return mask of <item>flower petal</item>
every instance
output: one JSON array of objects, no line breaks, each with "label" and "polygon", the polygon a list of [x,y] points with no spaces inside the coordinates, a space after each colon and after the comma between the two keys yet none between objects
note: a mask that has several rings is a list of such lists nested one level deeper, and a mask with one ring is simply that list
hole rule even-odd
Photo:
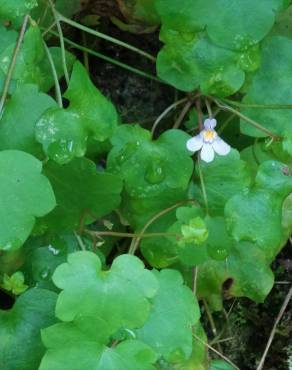
[{"label": "flower petal", "polygon": [[212,161],[213,161],[214,157],[214,150],[211,144],[205,143],[204,144],[201,151],[200,156],[202,160],[208,163]]},{"label": "flower petal", "polygon": [[228,154],[230,152],[231,148],[226,142],[219,137],[217,137],[213,143],[212,146],[216,153],[222,156],[224,156]]},{"label": "flower petal", "polygon": [[203,145],[203,139],[201,135],[198,135],[188,140],[186,146],[187,144],[187,149],[192,152],[195,152],[201,149]]},{"label": "flower petal", "polygon": [[204,126],[207,130],[209,129],[213,130],[217,124],[217,123],[216,119],[212,118],[213,119],[206,119],[204,122]]}]

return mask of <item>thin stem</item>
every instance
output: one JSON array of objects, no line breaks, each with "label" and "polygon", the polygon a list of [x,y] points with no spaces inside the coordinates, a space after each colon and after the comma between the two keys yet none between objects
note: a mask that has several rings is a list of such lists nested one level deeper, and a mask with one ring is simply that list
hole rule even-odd
[{"label": "thin stem", "polygon": [[60,25],[59,13],[56,11],[55,6],[52,0],[49,0],[49,5],[50,3],[51,8],[56,24],[59,36],[61,50],[62,62],[64,73],[65,79],[68,86],[69,83],[69,79],[70,81],[66,60],[66,53],[63,34],[61,24]]},{"label": "thin stem", "polygon": [[209,98],[205,98],[205,104],[207,108],[209,118],[213,118],[213,115],[210,103],[208,99]]},{"label": "thin stem", "polygon": [[55,64],[49,49],[46,44],[44,40],[43,39],[43,43],[47,56],[48,60],[50,64],[55,84],[56,95],[56,99],[60,108],[63,108],[62,97],[61,90],[60,86],[56,69]]},{"label": "thin stem", "polygon": [[173,126],[173,129],[178,129],[180,126],[183,120],[191,107],[193,103],[192,101],[188,101],[185,105],[176,121],[175,122]]},{"label": "thin stem", "polygon": [[188,101],[188,97],[181,99],[175,102],[165,109],[159,116],[154,123],[151,130],[152,136],[153,136],[156,129],[161,120],[172,110],[178,106]]},{"label": "thin stem", "polygon": [[[89,74],[90,72],[89,67],[89,63],[88,52],[84,50],[83,49],[83,54],[84,64],[86,69]],[[80,31],[82,32],[82,40],[85,48],[87,45],[86,33],[84,31]]]},{"label": "thin stem", "polygon": [[269,136],[273,137],[274,139],[278,139],[280,138],[269,130],[264,127],[257,122],[239,112],[239,111],[229,106],[227,106],[223,104],[219,101],[215,99],[213,101],[222,109],[231,112],[239,117],[259,130],[263,132]]},{"label": "thin stem", "polygon": [[148,229],[151,224],[161,217],[175,209],[185,204],[190,202],[195,203],[195,201],[193,200],[186,200],[177,203],[161,211],[152,217],[144,226],[141,230],[137,237],[133,242],[131,245],[128,253],[134,255],[138,247],[139,243],[141,239],[145,234],[146,230]]},{"label": "thin stem", "polygon": [[282,306],[276,319],[270,335],[264,352],[261,359],[259,364],[257,368],[257,370],[262,370],[265,360],[273,340],[276,332],[277,327],[287,307],[292,296],[292,287],[291,285],[290,289],[287,294]]},{"label": "thin stem", "polygon": [[[64,41],[69,45],[77,49],[92,55],[96,57],[101,59],[118,66],[129,71],[141,76],[142,77],[150,79],[160,83],[164,83],[163,81],[156,77],[145,72],[118,61],[103,54],[97,52],[85,47],[78,44],[64,37]],[[56,35],[57,34],[53,31],[48,31],[52,34]]]},{"label": "thin stem", "polygon": [[292,104],[251,104],[243,103],[239,102],[224,98],[221,98],[222,101],[229,104],[233,105],[237,107],[244,108],[265,109],[292,109]]},{"label": "thin stem", "polygon": [[240,368],[231,361],[231,360],[221,353],[207,343],[202,340],[201,338],[194,334],[193,333],[193,337],[203,344],[209,349],[213,352],[217,354],[220,357],[227,362],[237,370],[240,370]]},{"label": "thin stem", "polygon": [[228,118],[221,126],[218,131],[219,136],[220,135],[228,125],[234,118],[235,115],[233,114],[231,114]]},{"label": "thin stem", "polygon": [[208,199],[205,185],[204,181],[204,177],[201,168],[200,164],[200,160],[199,157],[197,162],[198,168],[198,170],[200,181],[202,193],[206,210],[206,213],[209,214]]},{"label": "thin stem", "polygon": [[145,57],[155,63],[156,62],[156,58],[146,52],[127,43],[121,41],[105,34],[94,30],[65,17],[56,11],[56,15],[57,15],[59,21],[61,21],[81,30],[98,37],[118,45],[128,49],[141,55]]},{"label": "thin stem", "polygon": [[143,238],[162,237],[178,237],[178,235],[173,233],[164,233],[166,232],[155,233],[143,234],[143,235],[132,233],[128,233],[109,231],[96,231],[84,230],[84,233],[98,237],[106,236],[121,237],[134,238],[139,237]]},{"label": "thin stem", "polygon": [[193,289],[193,294],[196,295],[197,287],[197,280],[199,267],[198,266],[194,266],[192,270],[193,284],[192,291]]},{"label": "thin stem", "polygon": [[75,237],[79,245],[81,250],[84,251],[88,250],[87,249],[80,235],[78,235],[75,231],[74,233]]},{"label": "thin stem", "polygon": [[25,33],[29,19],[29,15],[25,15],[20,32],[13,53],[12,57],[6,77],[4,84],[2,95],[0,101],[0,117],[1,117],[4,106],[8,93],[10,85],[11,79],[12,79],[17,59],[20,49]]}]

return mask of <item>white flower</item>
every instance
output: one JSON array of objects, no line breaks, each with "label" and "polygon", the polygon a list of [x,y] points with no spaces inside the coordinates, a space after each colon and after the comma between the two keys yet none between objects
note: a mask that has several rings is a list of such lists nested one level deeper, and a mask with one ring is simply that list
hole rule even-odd
[{"label": "white flower", "polygon": [[217,123],[216,119],[206,119],[204,123],[204,129],[196,136],[192,138],[187,141],[187,149],[192,152],[195,152],[201,150],[200,156],[203,161],[207,162],[211,162],[214,158],[215,152],[219,155],[223,156],[227,155],[230,151],[230,146],[219,137],[217,133],[214,129]]}]

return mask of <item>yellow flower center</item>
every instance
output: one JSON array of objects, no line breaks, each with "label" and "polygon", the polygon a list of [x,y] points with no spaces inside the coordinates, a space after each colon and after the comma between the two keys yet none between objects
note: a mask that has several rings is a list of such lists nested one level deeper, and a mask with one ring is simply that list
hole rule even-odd
[{"label": "yellow flower center", "polygon": [[213,141],[216,136],[216,132],[213,130],[207,129],[209,130],[205,130],[204,135],[203,133],[204,139],[205,141],[209,142]]}]

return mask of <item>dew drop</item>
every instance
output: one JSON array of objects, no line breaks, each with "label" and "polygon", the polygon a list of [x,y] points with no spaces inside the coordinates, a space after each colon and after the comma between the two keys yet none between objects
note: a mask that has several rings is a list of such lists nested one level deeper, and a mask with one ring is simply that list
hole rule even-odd
[{"label": "dew drop", "polygon": [[148,166],[145,173],[145,180],[150,184],[158,184],[162,182],[165,178],[165,173],[163,167],[163,162],[160,160],[153,160]]}]

